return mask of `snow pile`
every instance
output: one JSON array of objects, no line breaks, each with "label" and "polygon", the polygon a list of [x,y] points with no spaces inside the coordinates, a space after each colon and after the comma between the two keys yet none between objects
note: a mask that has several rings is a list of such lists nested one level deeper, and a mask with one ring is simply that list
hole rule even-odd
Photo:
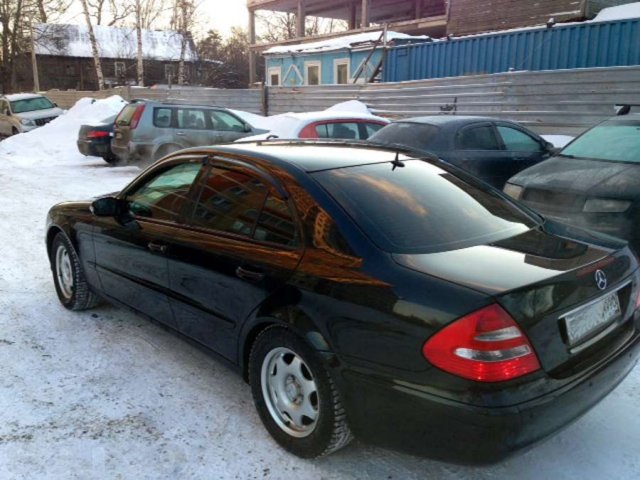
[{"label": "snow pile", "polygon": [[366,114],[371,115],[372,113],[370,109],[363,103],[356,100],[352,100],[339,103],[328,108],[324,111],[339,112],[346,112],[353,113]]},{"label": "snow pile", "polygon": [[600,11],[600,13],[594,18],[594,22],[640,18],[640,1],[618,6],[606,8]]},{"label": "snow pile", "polygon": [[74,106],[64,114],[44,126],[31,131],[13,136],[0,143],[0,156],[14,162],[24,165],[31,165],[44,161],[62,163],[76,162],[85,158],[78,150],[76,144],[78,132],[81,125],[99,123],[105,119],[118,113],[128,103],[119,96],[115,95],[106,99],[96,100],[85,98],[78,100]]},{"label": "snow pile", "polygon": [[569,143],[574,140],[575,137],[566,135],[542,135],[542,138],[551,143],[557,148],[563,148]]},{"label": "snow pile", "polygon": [[[272,47],[264,51],[263,54],[308,53],[326,52],[344,49],[349,49],[378,41],[381,37],[382,31],[375,31],[340,37],[314,42],[292,45],[288,45]],[[387,31],[387,41],[400,40],[415,40],[424,42],[429,40],[430,36],[415,36],[391,31]]]}]

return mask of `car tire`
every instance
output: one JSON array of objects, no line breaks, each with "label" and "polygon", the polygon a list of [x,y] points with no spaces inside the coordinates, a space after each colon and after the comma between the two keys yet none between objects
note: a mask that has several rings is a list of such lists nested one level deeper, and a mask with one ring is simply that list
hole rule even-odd
[{"label": "car tire", "polygon": [[112,166],[114,166],[118,164],[119,160],[117,156],[115,154],[111,153],[107,153],[102,157],[105,162]]},{"label": "car tire", "polygon": [[268,328],[259,334],[252,347],[249,359],[249,379],[256,408],[265,427],[274,439],[286,450],[302,458],[315,458],[330,454],[347,445],[353,438],[347,422],[346,414],[341,402],[339,393],[334,382],[319,356],[307,343],[288,329],[280,326]]},{"label": "car tire", "polygon": [[18,129],[14,127],[12,129],[12,135],[16,135],[20,133]]},{"label": "car tire", "polygon": [[91,289],[84,275],[79,258],[73,246],[66,236],[61,233],[57,233],[52,242],[50,252],[50,259],[56,292],[60,301],[65,308],[76,311],[88,309],[93,307],[100,303],[100,299]]}]

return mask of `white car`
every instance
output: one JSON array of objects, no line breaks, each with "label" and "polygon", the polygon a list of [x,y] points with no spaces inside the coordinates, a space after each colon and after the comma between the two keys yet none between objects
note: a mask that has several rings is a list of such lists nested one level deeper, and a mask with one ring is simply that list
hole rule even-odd
[{"label": "white car", "polygon": [[37,94],[11,94],[0,97],[0,136],[8,136],[29,131],[46,124],[62,114],[63,110],[59,108],[45,96]]},{"label": "white car", "polygon": [[237,141],[249,141],[264,140],[268,138],[295,139],[314,139],[322,138],[345,139],[365,140],[371,135],[389,123],[389,120],[370,114],[354,112],[347,112],[332,110],[314,112],[300,113],[289,113],[265,117],[249,114],[251,118],[244,119],[257,127],[270,131],[267,133],[245,137]]}]

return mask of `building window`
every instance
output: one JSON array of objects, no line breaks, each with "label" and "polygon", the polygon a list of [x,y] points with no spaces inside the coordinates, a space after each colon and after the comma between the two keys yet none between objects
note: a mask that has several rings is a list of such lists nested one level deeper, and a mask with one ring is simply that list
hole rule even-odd
[{"label": "building window", "polygon": [[305,85],[320,85],[321,75],[321,62],[305,62]]},{"label": "building window", "polygon": [[273,86],[280,86],[281,84],[281,68],[279,67],[270,67],[268,70],[268,85]]},{"label": "building window", "polygon": [[114,68],[116,78],[121,78],[125,77],[126,73],[126,67],[124,62],[121,62],[117,61],[116,60]]},{"label": "building window", "polygon": [[334,83],[339,84],[349,84],[349,77],[350,63],[348,59],[334,60]]},{"label": "building window", "polygon": [[175,80],[175,76],[174,65],[172,64],[166,64],[165,67],[165,78],[170,82],[174,81]]}]

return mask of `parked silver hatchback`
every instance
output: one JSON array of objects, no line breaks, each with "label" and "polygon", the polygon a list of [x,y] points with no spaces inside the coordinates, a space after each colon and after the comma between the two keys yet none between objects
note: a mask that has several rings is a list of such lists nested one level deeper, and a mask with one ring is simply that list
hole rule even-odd
[{"label": "parked silver hatchback", "polygon": [[231,142],[246,136],[265,133],[265,130],[256,129],[225,108],[218,107],[161,103],[145,100],[135,100],[122,110],[116,119],[114,129],[114,137],[111,143],[111,149],[122,163],[150,163],[178,150],[189,147],[211,145]]},{"label": "parked silver hatchback", "polygon": [[30,93],[23,93],[0,96],[0,135],[5,137],[29,131],[42,126],[60,116],[64,112],[56,104],[43,95]]}]

